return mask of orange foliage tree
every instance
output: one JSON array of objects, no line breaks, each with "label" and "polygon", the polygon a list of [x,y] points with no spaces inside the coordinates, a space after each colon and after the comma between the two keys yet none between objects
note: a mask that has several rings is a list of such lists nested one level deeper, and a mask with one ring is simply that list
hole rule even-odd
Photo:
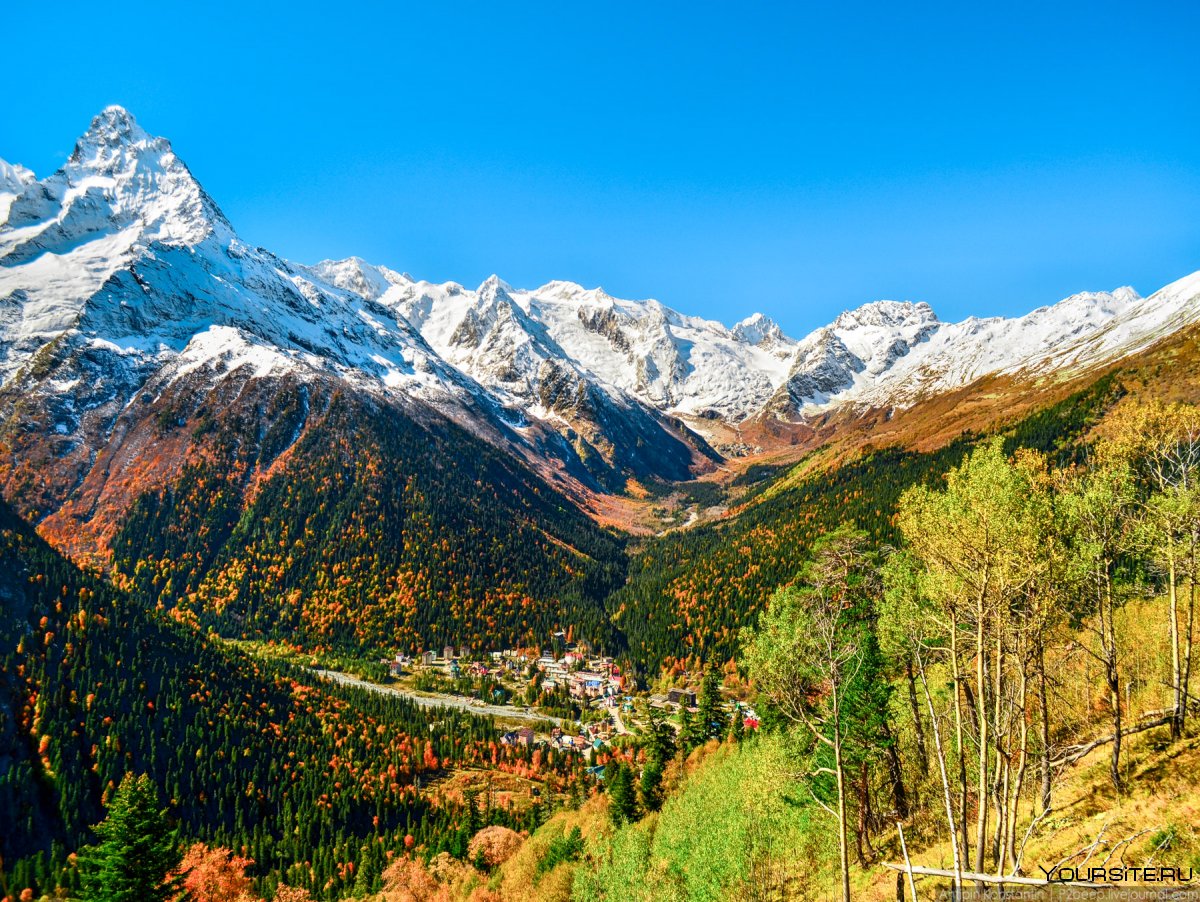
[{"label": "orange foliage tree", "polygon": [[251,902],[255,897],[251,895],[251,880],[245,873],[246,869],[254,864],[252,859],[236,855],[231,850],[223,848],[211,848],[203,843],[196,843],[189,848],[177,872],[184,876],[184,885],[189,898],[197,902]]}]

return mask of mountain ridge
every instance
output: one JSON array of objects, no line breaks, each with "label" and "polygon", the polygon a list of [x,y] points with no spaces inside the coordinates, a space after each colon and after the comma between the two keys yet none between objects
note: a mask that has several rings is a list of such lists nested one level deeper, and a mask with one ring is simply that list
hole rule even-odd
[{"label": "mountain ridge", "polygon": [[[847,311],[800,339],[789,338],[772,319],[757,313],[731,326],[678,312],[654,299],[626,300],[561,279],[533,289],[516,289],[494,274],[473,290],[455,282],[433,283],[354,257],[302,265],[245,244],[166,139],[151,136],[121,107],[108,107],[94,119],[63,168],[39,182],[23,167],[0,165],[0,193],[9,207],[0,225],[0,405],[5,493],[40,518],[54,512],[99,478],[110,479],[104,453],[120,440],[147,453],[162,442],[164,424],[179,430],[203,404],[180,401],[187,397],[263,397],[255,383],[322,385],[371,397],[426,423],[444,418],[514,457],[586,509],[588,497],[627,494],[635,484],[675,483],[713,472],[724,460],[791,444],[820,442],[824,423],[866,422],[990,379],[1029,380],[1102,368],[1200,320],[1200,272],[1142,298],[1130,288],[1081,293],[1015,318],[991,317],[944,323],[926,302],[877,300]],[[33,505],[20,495],[40,478],[28,470],[28,459],[42,459],[58,476],[42,477]],[[189,438],[168,454],[188,455]]]},{"label": "mountain ridge", "polygon": [[[448,317],[459,317],[456,348],[483,339],[468,320],[501,290],[517,320],[497,352],[510,350],[513,343],[553,345],[527,364],[537,370],[547,359],[592,381],[615,387],[661,413],[689,418],[703,434],[705,419],[739,423],[763,415],[794,419],[847,404],[911,404],[914,394],[890,370],[928,338],[944,333],[965,343],[975,359],[971,366],[956,368],[940,341],[938,354],[897,370],[902,377],[937,367],[944,375],[927,381],[926,390],[937,390],[957,380],[1043,364],[1033,355],[1022,355],[1001,339],[1014,331],[1022,341],[1066,334],[1081,340],[1097,333],[1140,299],[1130,288],[1082,293],[1014,319],[972,317],[960,323],[942,323],[925,302],[874,301],[848,311],[801,339],[792,339],[763,314],[754,314],[732,327],[682,314],[654,300],[626,301],[570,282],[554,281],[535,289],[514,289],[494,275],[472,291],[455,282],[432,284],[353,257],[305,266],[270,257],[310,302],[331,287],[403,315],[413,331],[388,338],[401,346],[419,335],[444,358],[452,346],[438,329]],[[149,136],[126,111],[113,105],[99,114],[78,142],[66,166],[45,180],[32,182],[27,171],[4,163],[2,188],[13,195],[0,242],[0,257],[10,278],[0,280],[0,297],[20,298],[22,313],[36,305],[36,294],[86,295],[92,286],[80,279],[15,279],[12,270],[37,255],[70,258],[81,240],[126,224],[136,235],[117,228],[111,246],[98,248],[111,265],[85,267],[103,282],[141,249],[152,244],[193,247],[214,235],[231,248],[242,247],[231,225],[164,139]],[[455,368],[481,382],[497,382],[497,361],[460,360]],[[971,339],[982,328],[1002,351],[989,359]],[[42,316],[36,339],[66,330],[66,320]],[[370,374],[385,384],[401,381],[391,370],[403,371],[394,359]],[[527,403],[540,381],[535,371],[523,373],[533,391],[518,394]],[[358,311],[359,318],[378,328],[371,309]],[[11,358],[0,372],[7,380],[14,366]],[[437,372],[439,382],[454,383],[454,377]],[[1046,328],[1029,329],[1035,319]]]}]

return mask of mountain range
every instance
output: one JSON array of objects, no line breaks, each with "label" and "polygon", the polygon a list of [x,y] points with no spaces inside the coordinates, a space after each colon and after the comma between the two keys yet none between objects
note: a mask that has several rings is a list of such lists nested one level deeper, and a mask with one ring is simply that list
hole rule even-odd
[{"label": "mountain range", "polygon": [[[4,495],[57,546],[80,559],[109,558],[137,508],[179,502],[178,488],[187,473],[218,472],[237,497],[207,559],[208,564],[271,479],[307,460],[372,457],[388,473],[424,474],[445,467],[446,447],[478,462],[489,473],[455,485],[463,505],[477,504],[485,479],[500,505],[571,557],[582,547],[563,532],[578,532],[578,510],[603,523],[606,498],[652,494],[795,442],[820,423],[877,421],[988,379],[1065,381],[1127,358],[1200,319],[1200,272],[1142,298],[1131,288],[1079,294],[1016,318],[975,318],[944,324],[927,303],[885,300],[868,303],[797,340],[761,313],[728,326],[675,311],[656,300],[621,300],[565,280],[519,290],[493,275],[474,290],[453,282],[435,284],[356,258],[301,265],[245,242],[164,138],[151,136],[115,105],[96,116],[62,169],[40,180],[25,168],[0,161],[0,484]],[[407,455],[401,466],[381,446],[402,433]],[[544,526],[533,508],[549,503],[561,528]],[[332,448],[332,422],[343,424],[342,439],[366,444]]]}]

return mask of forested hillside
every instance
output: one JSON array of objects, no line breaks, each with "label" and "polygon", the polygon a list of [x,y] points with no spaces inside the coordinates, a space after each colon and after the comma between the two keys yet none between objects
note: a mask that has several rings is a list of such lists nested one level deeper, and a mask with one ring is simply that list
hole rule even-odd
[{"label": "forested hillside", "polygon": [[[698,662],[724,663],[737,657],[740,630],[751,622],[775,590],[796,580],[808,548],[824,533],[847,521],[868,532],[875,543],[895,543],[897,536],[894,518],[899,498],[909,487],[936,482],[986,436],[966,434],[936,451],[923,452],[897,447],[874,449],[837,466],[801,462],[789,473],[778,474],[726,521],[647,540],[632,553],[628,581],[608,599],[610,609],[638,663],[653,675],[662,665],[696,668]],[[1080,451],[1077,440],[1122,393],[1118,377],[1109,375],[1056,404],[998,430],[1010,452],[1022,447],[1044,452],[1068,461]]]},{"label": "forested hillside", "polygon": [[537,772],[555,788],[581,778],[577,759],[550,754],[532,766],[530,749],[499,746],[490,720],[321,683],[305,672],[268,665],[212,643],[64,561],[5,505],[0,505],[0,828],[0,875],[11,892],[78,886],[72,855],[93,838],[89,828],[103,817],[102,805],[125,773],[149,773],[183,838],[239,850],[256,861],[255,876],[267,890],[282,878],[323,898],[336,898],[348,888],[377,885],[389,853],[415,841],[431,849],[465,849],[472,819],[523,826],[525,817],[500,808],[468,815],[452,801],[437,802],[416,787],[450,767],[472,763]]},{"label": "forested hillside", "polygon": [[163,605],[229,636],[282,638],[309,647],[402,649],[415,653],[430,647],[535,644],[560,627],[615,646],[601,601],[624,578],[623,538],[598,527],[569,502],[511,459],[445,421],[418,422],[393,407],[302,386],[272,395],[270,416],[243,401],[229,410],[205,408],[167,417],[166,431],[188,430],[208,449],[163,490],[145,490],[119,524],[110,546],[119,583],[151,605]]},{"label": "forested hillside", "polygon": [[[662,667],[734,659],[739,629],[751,622],[774,589],[795,579],[800,554],[824,531],[849,518],[884,543],[895,539],[892,515],[899,495],[910,485],[931,481],[957,462],[982,436],[967,435],[932,453],[883,447],[833,467],[805,462],[765,483],[725,521],[644,540],[630,555],[620,535],[600,528],[530,474],[451,426],[418,424],[387,407],[371,407],[343,398],[311,399],[298,388],[269,413],[204,410],[185,419],[212,451],[186,467],[167,490],[142,493],[110,541],[117,581],[134,595],[229,636],[283,639],[303,647],[352,651],[391,648],[413,651],[452,644],[482,651],[499,645],[540,644],[557,628],[623,656],[649,677]],[[1010,449],[1020,446],[1069,454],[1072,444],[1121,392],[1116,379],[1109,377],[1004,430]]]},{"label": "forested hillside", "polygon": [[[964,872],[1020,870],[1023,850],[1048,841],[1058,798],[1079,764],[1103,755],[1111,793],[1144,792],[1134,761],[1191,737],[1197,452],[1195,407],[1127,396],[1115,375],[990,435],[967,435],[937,452],[878,449],[829,468],[811,460],[756,487],[729,523],[650,539],[636,552],[632,579],[609,596],[616,629],[606,634],[594,574],[615,583],[623,549],[484,457],[447,459],[446,478],[383,471],[371,450],[381,445],[392,460],[421,449],[386,420],[339,418],[336,405],[273,466],[223,473],[199,461],[171,492],[144,497],[114,545],[126,593],[64,561],[7,507],[0,509],[5,609],[0,782],[4,872],[10,887],[76,889],[82,873],[71,856],[89,842],[124,774],[149,774],[183,840],[243,857],[236,878],[266,897],[291,898],[284,884],[328,900],[425,887],[411,898],[635,899],[643,886],[677,899],[725,899],[757,884],[773,893],[800,892],[805,872],[829,886],[875,887],[880,858],[896,858],[895,821],[904,823],[914,855]],[[452,600],[455,585],[482,586],[489,565],[526,587],[567,573],[588,587],[571,601],[594,619],[523,619],[514,639],[563,625],[604,636],[652,677],[660,664],[704,681],[697,712],[625,738],[605,753],[602,785],[583,773],[583,758],[499,743],[490,721],[315,683],[305,672],[250,658],[203,637],[201,628],[351,649],[419,639],[439,615],[415,612],[401,633],[380,636],[399,608],[373,607],[405,559],[408,578],[440,568],[448,581],[431,597]],[[503,833],[508,865],[476,837],[482,827],[536,828],[545,809],[482,808],[477,800],[418,789],[456,766],[536,773],[560,803],[582,808],[528,839]],[[550,521],[613,559],[610,571],[556,570],[561,545],[508,545],[537,515]],[[426,500],[458,486],[466,472],[521,501],[530,521],[502,521],[500,500],[473,509],[484,521]],[[424,522],[492,537],[480,562],[446,560],[416,539]],[[719,668],[761,712],[756,732],[721,703]],[[443,615],[469,633],[502,623],[460,616],[453,604]],[[1133,624],[1158,623],[1150,639]]]},{"label": "forested hillside", "polygon": [[[78,890],[83,875],[76,860],[125,774],[148,774],[183,842],[254,862],[234,868],[257,894],[287,898],[292,886],[326,901],[395,887],[402,871],[436,896],[482,889],[512,899],[560,873],[552,898],[609,899],[661,878],[673,898],[723,898],[747,880],[795,890],[800,869],[868,884],[897,814],[908,821],[913,850],[954,848],[961,868],[1012,868],[1029,825],[1087,747],[1108,755],[1114,793],[1137,781],[1121,751],[1149,728],[1182,742],[1188,734],[1193,578],[1190,495],[1162,474],[1186,461],[1193,409],[1144,398],[1144,373],[1112,373],[1038,413],[931,451],[872,448],[833,464],[824,450],[758,480],[724,521],[625,544],[520,467],[449,426],[299,387],[271,396],[271,407],[180,408],[161,418],[162,439],[184,430],[204,449],[164,490],[142,492],[112,537],[112,571],[83,573],[50,548],[10,507],[0,508],[4,646],[0,703],[0,853],[9,888]],[[245,656],[205,633],[353,653],[464,644],[481,653],[503,644],[540,644],[557,628],[614,652],[650,681],[664,670],[693,682],[708,670],[698,715],[625,739],[607,753],[602,796],[582,757],[500,743],[491,721],[319,683],[304,671]],[[534,774],[552,797],[614,824],[583,840],[567,832],[527,843],[509,868],[476,857],[481,827],[536,828],[546,809],[496,807],[418,787],[463,767]],[[966,523],[997,523],[988,551],[1007,575],[987,592],[1011,593],[971,613],[944,562],[959,552],[929,542],[973,539]],[[735,747],[748,732],[720,707],[718,670],[760,709],[764,721],[743,754]],[[1135,617],[1175,625],[1136,651],[1126,644]],[[1091,534],[1105,519],[1087,505],[1112,503],[1122,539]],[[1037,607],[1037,640],[1020,625],[1032,597],[1056,599],[1054,609]],[[729,748],[699,770],[684,761],[735,733]],[[824,634],[847,643],[830,659],[806,642]],[[842,652],[858,663],[845,684],[831,668]],[[1162,591],[1174,598],[1174,618],[1145,596]],[[841,597],[831,621],[813,602]],[[842,684],[846,693],[836,716],[827,706]],[[992,753],[971,755],[983,735]],[[705,828],[707,847],[686,839]]]},{"label": "forested hillside", "polygon": [[916,482],[900,495],[888,545],[845,522],[822,535],[799,561],[795,580],[774,592],[756,625],[740,635],[738,666],[753,686],[762,723],[752,732],[713,703],[713,670],[705,678],[695,717],[681,716],[676,745],[650,730],[629,748],[630,768],[616,763],[605,774],[605,799],[547,824],[490,881],[496,899],[650,900],[940,898],[944,891],[1049,882],[1180,891],[1192,881],[1199,854],[1195,673],[1196,598],[1200,579],[1200,406],[1127,399],[1114,408],[1085,454],[1034,451],[1016,439],[1037,437],[1037,420],[977,444],[937,480]]}]

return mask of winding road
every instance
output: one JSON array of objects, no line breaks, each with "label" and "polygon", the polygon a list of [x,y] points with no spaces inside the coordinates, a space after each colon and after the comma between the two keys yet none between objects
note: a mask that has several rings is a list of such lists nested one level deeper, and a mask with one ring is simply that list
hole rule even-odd
[{"label": "winding road", "polygon": [[466,697],[441,694],[419,694],[412,691],[381,685],[357,678],[341,672],[319,669],[311,669],[316,675],[340,684],[353,686],[382,694],[392,694],[408,699],[423,707],[433,708],[437,707],[462,709],[474,714],[513,719],[557,723],[557,720],[518,708],[485,704],[472,704],[476,700]]}]

